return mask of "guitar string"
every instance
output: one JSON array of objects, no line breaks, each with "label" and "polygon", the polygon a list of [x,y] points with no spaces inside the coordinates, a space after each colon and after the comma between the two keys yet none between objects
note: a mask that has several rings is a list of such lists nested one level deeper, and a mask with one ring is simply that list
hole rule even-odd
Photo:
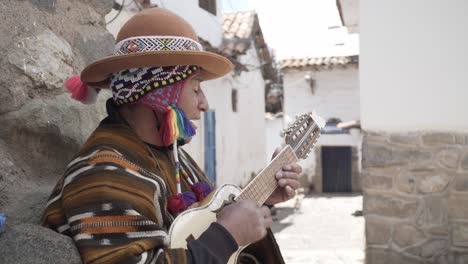
[{"label": "guitar string", "polygon": [[[279,170],[278,166],[279,162],[275,164],[274,163],[275,167],[270,167],[261,175],[259,175],[259,180],[254,180],[252,186],[239,195],[239,199],[253,199],[262,202],[266,200],[271,193],[268,193],[268,190],[274,191],[274,190],[277,186],[277,182],[275,177],[270,176]],[[283,155],[285,156],[279,158],[287,159],[282,162],[289,163],[295,158],[288,155]],[[269,177],[266,176],[269,175]]]},{"label": "guitar string", "polygon": [[[240,199],[245,198],[252,198],[263,203],[267,199],[266,195],[270,195],[267,190],[271,190],[272,193],[278,184],[275,177],[271,177],[275,172],[279,171],[278,162],[267,168],[262,175],[258,175],[253,181],[251,187],[243,191],[239,196]],[[306,136],[302,137],[300,141],[295,141],[291,146],[296,154],[298,149],[315,129],[319,126],[314,122],[312,126],[307,129]],[[285,153],[284,157],[288,163],[292,162],[294,160],[289,160],[287,155]],[[314,140],[317,134],[313,135],[312,140]]]}]

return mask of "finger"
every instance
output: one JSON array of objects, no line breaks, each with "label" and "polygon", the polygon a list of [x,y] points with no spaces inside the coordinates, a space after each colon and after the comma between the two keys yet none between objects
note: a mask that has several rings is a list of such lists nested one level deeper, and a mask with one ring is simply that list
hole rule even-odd
[{"label": "finger", "polygon": [[265,228],[267,228],[271,227],[272,223],[273,225],[273,220],[271,216],[264,219],[264,224]]},{"label": "finger", "polygon": [[286,186],[285,189],[286,193],[288,197],[289,198],[290,198],[294,197],[296,193],[294,189],[293,190],[290,186]]},{"label": "finger", "polygon": [[298,165],[300,164],[295,163],[291,164],[288,164],[282,167],[283,171],[289,171],[293,172],[298,173],[298,174],[302,172],[302,166]]},{"label": "finger", "polygon": [[278,181],[278,185],[282,188],[288,187],[288,186],[294,190],[299,188],[300,186],[300,185],[299,181],[292,179],[281,179]]},{"label": "finger", "polygon": [[266,218],[271,216],[271,212],[269,208],[265,206],[262,206],[261,210],[263,218]]},{"label": "finger", "polygon": [[266,227],[262,227],[260,231],[260,237],[263,238],[267,235],[267,232]]},{"label": "finger", "polygon": [[260,208],[261,206],[257,201],[251,200],[245,200],[243,201],[248,207],[253,208]]},{"label": "finger", "polygon": [[288,179],[292,179],[297,180],[299,177],[298,173],[294,172],[283,171],[279,171],[276,175],[276,179],[278,179],[278,180],[283,178]]},{"label": "finger", "polygon": [[274,152],[272,156],[272,159],[276,156],[281,152],[281,148],[277,147]]}]

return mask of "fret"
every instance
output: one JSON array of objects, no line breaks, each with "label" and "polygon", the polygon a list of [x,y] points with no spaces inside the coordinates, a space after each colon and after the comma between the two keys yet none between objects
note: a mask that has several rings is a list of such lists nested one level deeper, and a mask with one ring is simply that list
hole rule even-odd
[{"label": "fret", "polygon": [[244,200],[251,199],[263,204],[273,192],[277,187],[276,173],[285,165],[293,162],[297,160],[297,158],[289,145],[278,154],[268,166],[264,169],[250,182],[236,199]]}]

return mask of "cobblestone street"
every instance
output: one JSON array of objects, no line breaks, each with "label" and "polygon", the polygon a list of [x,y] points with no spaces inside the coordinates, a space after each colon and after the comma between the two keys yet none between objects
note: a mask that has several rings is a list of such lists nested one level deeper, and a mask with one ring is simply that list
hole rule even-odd
[{"label": "cobblestone street", "polygon": [[365,245],[364,226],[364,218],[362,214],[362,195],[324,194],[301,197],[276,206],[276,214],[274,218],[273,230],[277,239],[285,260],[287,264],[364,264],[364,249]]}]

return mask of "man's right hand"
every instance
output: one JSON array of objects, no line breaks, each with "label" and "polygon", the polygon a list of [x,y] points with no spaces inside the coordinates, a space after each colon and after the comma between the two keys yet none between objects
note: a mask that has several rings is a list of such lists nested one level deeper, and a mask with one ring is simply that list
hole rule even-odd
[{"label": "man's right hand", "polygon": [[267,233],[266,229],[270,227],[272,223],[272,220],[269,208],[265,206],[260,207],[257,202],[250,200],[243,200],[224,207],[218,215],[217,223],[219,223],[229,231],[236,241],[239,246],[244,246],[255,242],[265,237]]}]

